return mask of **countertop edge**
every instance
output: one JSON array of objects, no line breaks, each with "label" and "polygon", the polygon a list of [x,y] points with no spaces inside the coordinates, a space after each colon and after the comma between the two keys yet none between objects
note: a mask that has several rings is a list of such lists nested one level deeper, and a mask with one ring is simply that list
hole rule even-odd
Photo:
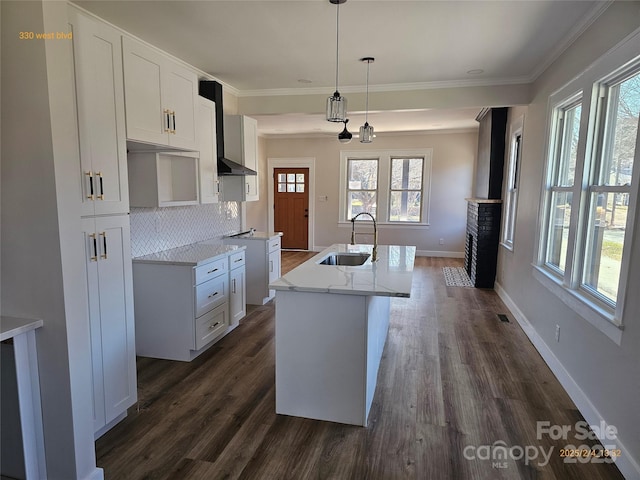
[{"label": "countertop edge", "polygon": [[34,330],[43,326],[43,320],[39,319],[24,318],[9,316],[0,316],[0,341],[3,341],[12,338],[29,331]]}]

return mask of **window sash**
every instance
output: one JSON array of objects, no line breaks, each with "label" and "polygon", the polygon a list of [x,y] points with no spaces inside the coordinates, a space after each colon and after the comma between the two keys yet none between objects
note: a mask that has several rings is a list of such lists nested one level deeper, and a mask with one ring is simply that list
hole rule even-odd
[{"label": "window sash", "polygon": [[[418,223],[422,222],[422,208],[423,186],[424,158],[420,157],[398,157],[392,156],[390,160],[391,172],[389,176],[390,194],[388,205],[388,221],[400,223]],[[420,175],[418,180],[419,188],[410,188],[411,183],[415,184],[417,179],[410,177],[411,160],[419,160],[420,170],[419,168]],[[401,184],[401,188],[393,188],[394,182],[393,174],[394,172],[394,167],[398,162],[402,162]],[[394,206],[397,207],[396,203],[399,203],[399,213],[394,213]],[[414,205],[412,210],[410,205],[410,198],[417,199],[412,202]],[[417,216],[409,211],[413,211],[417,210]]]}]

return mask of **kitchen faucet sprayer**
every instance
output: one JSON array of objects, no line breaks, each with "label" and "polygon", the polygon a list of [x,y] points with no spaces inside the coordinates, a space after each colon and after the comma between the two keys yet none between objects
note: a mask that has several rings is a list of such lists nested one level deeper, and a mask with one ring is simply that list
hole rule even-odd
[{"label": "kitchen faucet sprayer", "polygon": [[367,215],[371,218],[373,222],[374,234],[374,243],[371,261],[374,262],[377,260],[377,252],[378,240],[377,225],[376,221],[373,215],[368,212],[359,213],[351,219],[352,224],[351,241],[351,245],[355,245],[355,220],[361,215]]}]

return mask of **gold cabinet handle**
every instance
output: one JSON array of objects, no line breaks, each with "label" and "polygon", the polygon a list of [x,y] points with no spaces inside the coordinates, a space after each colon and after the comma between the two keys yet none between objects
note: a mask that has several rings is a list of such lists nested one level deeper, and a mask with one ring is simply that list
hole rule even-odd
[{"label": "gold cabinet handle", "polygon": [[94,192],[93,178],[93,174],[91,171],[87,171],[86,173],[85,171],[85,176],[88,177],[89,183],[89,193],[90,193],[86,198],[90,200],[94,200],[95,199]]},{"label": "gold cabinet handle", "polygon": [[92,238],[93,247],[93,251],[94,255],[90,256],[90,261],[94,261],[96,262],[98,261],[97,252],[97,243],[96,234],[94,233],[88,235],[91,240]]},{"label": "gold cabinet handle", "polygon": [[165,117],[165,125],[164,132],[166,133],[170,133],[170,110],[164,108],[163,113]]},{"label": "gold cabinet handle", "polygon": [[103,244],[103,252],[100,256],[100,258],[105,259],[107,259],[107,248],[106,231],[105,233],[104,231],[100,233],[101,238],[102,236]]},{"label": "gold cabinet handle", "polygon": [[100,171],[95,173],[95,176],[98,177],[99,181],[100,191],[100,195],[96,195],[96,198],[102,200],[104,200],[104,195],[103,178],[102,174]]}]

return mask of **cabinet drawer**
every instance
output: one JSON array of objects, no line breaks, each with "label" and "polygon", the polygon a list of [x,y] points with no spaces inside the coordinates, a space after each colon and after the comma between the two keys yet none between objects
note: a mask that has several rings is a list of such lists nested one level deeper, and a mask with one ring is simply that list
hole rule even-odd
[{"label": "cabinet drawer", "polygon": [[196,268],[195,271],[195,285],[198,285],[213,278],[220,276],[228,271],[227,266],[227,259],[223,258],[206,264]]},{"label": "cabinet drawer", "polygon": [[206,282],[196,286],[196,317],[198,317],[209,311],[218,305],[227,301],[227,285],[228,279],[226,275],[221,277],[215,278]]},{"label": "cabinet drawer", "polygon": [[229,256],[229,270],[240,267],[245,265],[245,251],[243,250],[241,251],[233,254]]},{"label": "cabinet drawer", "polygon": [[278,238],[270,240],[269,243],[269,252],[272,252],[281,248],[281,237],[278,237]]},{"label": "cabinet drawer", "polygon": [[195,351],[200,349],[224,332],[228,326],[228,306],[226,303],[215,308],[206,314],[196,319],[195,332]]}]

